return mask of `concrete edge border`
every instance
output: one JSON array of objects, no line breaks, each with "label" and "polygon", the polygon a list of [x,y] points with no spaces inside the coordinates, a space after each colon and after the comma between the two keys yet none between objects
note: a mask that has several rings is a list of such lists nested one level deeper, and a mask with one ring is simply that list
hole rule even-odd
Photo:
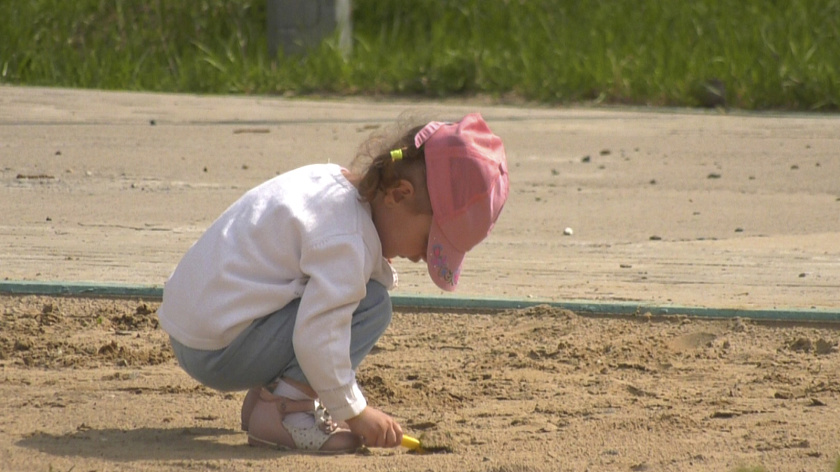
[{"label": "concrete edge border", "polygon": [[[631,315],[649,313],[653,315],[681,315],[710,318],[742,318],[760,320],[808,322],[840,322],[840,310],[808,309],[788,308],[784,309],[720,308],[646,304],[642,302],[567,301],[561,302],[543,300],[422,295],[395,294],[391,296],[394,307],[472,311],[479,310],[497,310],[519,309],[542,305],[571,310],[576,313],[599,315]],[[162,298],[163,286],[83,282],[0,281],[0,294],[23,295],[137,298],[153,300]]]}]

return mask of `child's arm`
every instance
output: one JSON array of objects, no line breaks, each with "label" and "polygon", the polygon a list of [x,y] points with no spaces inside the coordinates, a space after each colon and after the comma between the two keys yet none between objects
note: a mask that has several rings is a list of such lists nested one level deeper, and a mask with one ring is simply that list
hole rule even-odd
[{"label": "child's arm", "polygon": [[366,249],[361,239],[356,236],[335,237],[304,249],[300,262],[302,271],[310,277],[302,295],[294,330],[293,343],[297,360],[310,385],[318,394],[322,403],[337,422],[360,415],[368,404],[356,381],[350,357],[351,327],[353,313],[366,294],[367,277],[366,262]]}]

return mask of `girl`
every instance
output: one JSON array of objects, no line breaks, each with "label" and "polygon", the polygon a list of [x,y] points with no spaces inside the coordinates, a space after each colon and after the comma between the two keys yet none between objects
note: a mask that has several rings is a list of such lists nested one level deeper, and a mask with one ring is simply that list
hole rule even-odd
[{"label": "girl", "polygon": [[352,163],[362,171],[354,173],[333,164],[310,165],[282,174],[252,189],[228,208],[187,252],[167,282],[158,315],[183,370],[203,384],[222,391],[249,389],[240,415],[251,445],[318,452],[353,452],[362,444],[372,447],[399,446],[403,430],[392,417],[368,405],[355,377],[355,370],[388,326],[393,311],[387,290],[396,286],[396,274],[388,261],[396,256],[427,263],[431,279],[443,290],[452,291],[456,287],[465,253],[485,238],[494,225],[507,198],[509,186],[505,152],[500,138],[493,134],[479,114],[469,114],[457,123],[433,122],[408,130],[392,143],[371,138]]}]

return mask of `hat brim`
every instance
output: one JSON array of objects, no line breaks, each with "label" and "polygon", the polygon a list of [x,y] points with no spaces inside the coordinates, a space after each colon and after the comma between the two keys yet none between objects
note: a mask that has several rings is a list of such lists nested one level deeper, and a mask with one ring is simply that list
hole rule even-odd
[{"label": "hat brim", "polygon": [[445,291],[454,291],[457,287],[463,261],[465,257],[465,253],[458,250],[454,247],[445,235],[436,221],[432,221],[427,250],[427,256],[426,260],[430,277],[438,287]]}]

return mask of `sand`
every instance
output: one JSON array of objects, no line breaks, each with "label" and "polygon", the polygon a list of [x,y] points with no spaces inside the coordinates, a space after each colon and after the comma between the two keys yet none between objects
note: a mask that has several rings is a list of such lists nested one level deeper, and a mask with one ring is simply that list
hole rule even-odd
[{"label": "sand", "polygon": [[368,449],[340,457],[305,456],[249,447],[239,427],[239,410],[244,394],[215,392],[199,385],[179,370],[155,316],[156,302],[32,297],[0,297],[3,314],[0,347],[3,381],[0,387],[0,458],[3,470],[320,470],[525,472],[571,470],[687,470],[724,471],[761,464],[771,471],[832,470],[840,435],[840,359],[838,327],[762,324],[740,319],[711,321],[678,317],[586,317],[544,305],[518,311],[459,313],[400,312],[358,373],[369,402],[396,417],[407,431],[438,452],[421,456],[402,449]]}]

